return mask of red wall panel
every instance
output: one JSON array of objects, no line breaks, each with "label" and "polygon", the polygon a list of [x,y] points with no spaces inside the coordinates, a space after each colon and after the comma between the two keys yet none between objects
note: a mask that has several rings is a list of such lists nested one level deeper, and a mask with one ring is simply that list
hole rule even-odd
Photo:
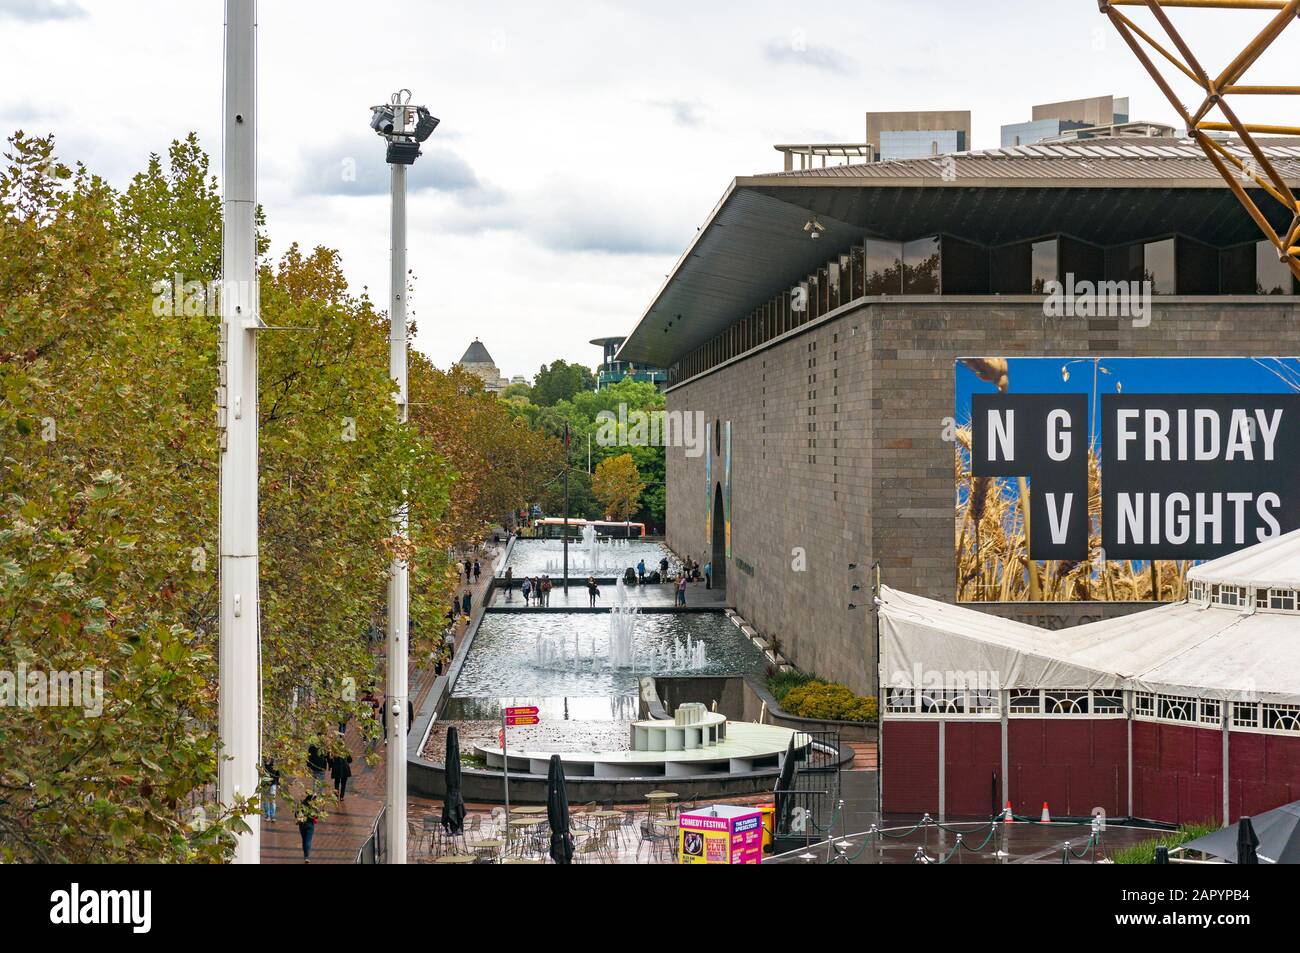
[{"label": "red wall panel", "polygon": [[906,814],[938,813],[938,722],[885,721],[882,730],[883,750],[882,773],[882,812]]},{"label": "red wall panel", "polygon": [[1087,817],[1094,807],[1102,807],[1111,817],[1126,813],[1127,733],[1123,719],[1076,720],[1072,719],[1011,719],[1008,726],[1009,766],[1012,780],[1011,793],[1015,813],[1038,817],[1045,800],[1053,816]]},{"label": "red wall panel", "polygon": [[1222,821],[1222,763],[1221,732],[1217,729],[1134,720],[1134,814],[1140,818],[1178,824]]},{"label": "red wall panel", "polygon": [[954,722],[945,724],[945,810],[948,817],[967,817],[984,819],[1001,807],[993,808],[992,778],[997,774],[997,798],[1002,799],[1004,787],[1001,776],[1001,728],[998,722]]},{"label": "red wall panel", "polygon": [[1229,745],[1230,821],[1234,821],[1242,815],[1254,815],[1300,798],[1300,739],[1246,732],[1231,732]]}]

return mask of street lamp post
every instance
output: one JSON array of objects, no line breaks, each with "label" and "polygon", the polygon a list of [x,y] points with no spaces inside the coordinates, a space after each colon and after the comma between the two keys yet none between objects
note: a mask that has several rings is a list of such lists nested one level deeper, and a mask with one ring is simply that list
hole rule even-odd
[{"label": "street lamp post", "polygon": [[[261,326],[256,278],[255,191],[256,145],[256,0],[226,0],[224,45],[225,79],[223,94],[222,268],[220,340],[221,379],[218,394],[221,451],[219,494],[219,587],[220,591],[218,728],[221,749],[218,771],[218,800],[224,809],[234,808],[240,799],[256,801],[259,782],[260,722],[258,504],[258,390],[257,329]],[[237,835],[233,860],[237,863],[260,863],[260,814],[255,810],[244,817],[249,832]]]},{"label": "street lamp post", "polygon": [[[406,299],[406,171],[420,154],[419,143],[427,139],[439,122],[423,106],[410,106],[411,92],[404,89],[392,95],[388,104],[372,107],[371,128],[387,141],[386,160],[390,167],[391,218],[390,225],[390,306],[389,353],[390,373],[396,386],[399,420],[404,425],[408,419]],[[405,549],[409,532],[406,498],[393,518],[394,534],[400,544],[391,561],[388,586],[386,698],[388,735],[386,739],[386,815],[388,862],[406,864],[406,736],[408,725],[409,580]]]}]

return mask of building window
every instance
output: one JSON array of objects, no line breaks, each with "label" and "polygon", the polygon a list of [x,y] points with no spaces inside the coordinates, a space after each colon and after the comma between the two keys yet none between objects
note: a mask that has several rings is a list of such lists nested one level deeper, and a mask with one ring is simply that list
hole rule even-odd
[{"label": "building window", "polygon": [[1157,696],[1158,706],[1158,717],[1167,720],[1183,722],[1190,722],[1195,721],[1196,713],[1196,699],[1191,697],[1167,695],[1162,694]]},{"label": "building window", "polygon": [[1199,721],[1204,724],[1217,726],[1221,724],[1222,714],[1221,703],[1215,699],[1200,699],[1200,706]]},{"label": "building window", "polygon": [[1011,690],[1009,700],[1008,711],[1012,714],[1040,714],[1042,710],[1042,693],[1038,690]]},{"label": "building window", "polygon": [[1286,611],[1296,611],[1297,595],[1296,590],[1286,589],[1270,589],[1268,591],[1270,609]]},{"label": "building window", "polygon": [[1300,707],[1266,703],[1262,705],[1263,727],[1270,730],[1289,732],[1300,732]]},{"label": "building window", "polygon": [[1150,693],[1136,693],[1134,697],[1135,714],[1139,716],[1154,717],[1155,713],[1155,696]]},{"label": "building window", "polygon": [[1048,690],[1044,693],[1044,706],[1046,714],[1087,714],[1089,710],[1089,693],[1085,691],[1072,691]]},{"label": "building window", "polygon": [[1030,251],[1031,267],[1031,291],[1035,294],[1048,294],[1048,284],[1059,280],[1059,264],[1058,243],[1055,238],[1033,243]]},{"label": "building window", "polygon": [[1252,703],[1233,702],[1232,707],[1232,717],[1231,722],[1233,727],[1246,728],[1257,728],[1259,724],[1259,705]]}]

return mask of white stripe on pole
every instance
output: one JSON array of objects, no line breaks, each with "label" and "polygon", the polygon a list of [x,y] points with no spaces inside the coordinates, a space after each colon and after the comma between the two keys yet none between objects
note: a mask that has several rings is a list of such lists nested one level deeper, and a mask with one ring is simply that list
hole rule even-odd
[{"label": "white stripe on pole", "polygon": [[[220,542],[219,730],[222,759],[219,766],[218,794],[221,804],[230,808],[240,797],[258,803],[260,731],[258,519],[258,383],[257,344],[258,306],[255,262],[256,96],[256,0],[226,0],[225,13],[222,204],[223,230],[222,338],[227,380],[224,440],[220,471]],[[260,863],[260,815],[255,811],[246,818],[251,832],[238,836],[234,858],[235,863]]]}]

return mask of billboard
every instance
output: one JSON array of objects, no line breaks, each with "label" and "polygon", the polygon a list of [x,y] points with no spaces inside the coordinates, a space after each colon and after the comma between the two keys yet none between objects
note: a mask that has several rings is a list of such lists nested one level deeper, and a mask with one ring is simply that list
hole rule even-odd
[{"label": "billboard", "polygon": [[1300,528],[1300,358],[1185,358],[1016,357],[959,359],[955,365],[955,410],[952,433],[955,449],[956,497],[955,585],[958,601],[1118,601],[1179,599],[1185,595],[1185,573],[1192,564]]}]

